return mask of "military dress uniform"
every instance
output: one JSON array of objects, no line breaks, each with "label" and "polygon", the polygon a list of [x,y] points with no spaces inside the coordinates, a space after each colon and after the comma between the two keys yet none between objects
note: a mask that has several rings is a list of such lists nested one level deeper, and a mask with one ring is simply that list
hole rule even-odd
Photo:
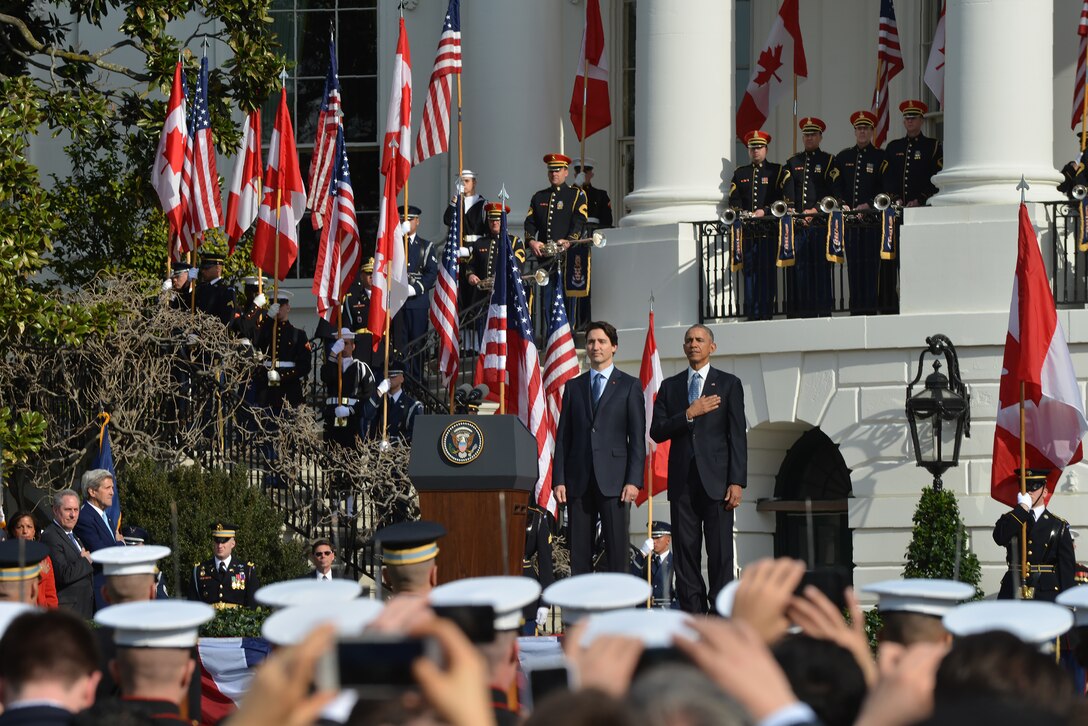
[{"label": "military dress uniform", "polygon": [[[428,325],[429,295],[437,280],[438,264],[433,243],[414,234],[409,240],[407,247],[407,268],[409,284],[416,293],[407,299],[393,321],[393,343],[399,353],[403,354],[407,349],[408,344],[426,334]],[[421,358],[417,355],[409,363],[407,372],[418,380],[421,378]],[[410,206],[407,217],[410,221],[422,212],[416,207]]]},{"label": "military dress uniform", "polygon": [[[270,408],[277,414],[286,402],[294,406],[300,406],[304,401],[303,384],[311,372],[312,364],[312,347],[304,331],[297,329],[290,322],[267,318],[259,330],[255,342],[255,348],[265,354],[267,358],[257,372],[255,379],[258,404]],[[271,357],[275,337],[275,365],[280,377],[279,386],[269,386],[268,373],[272,366]]]},{"label": "military dress uniform", "polygon": [[220,570],[214,557],[196,564],[193,569],[190,595],[190,599],[204,602],[219,608],[243,607],[256,608],[255,593],[259,586],[254,563],[242,561],[232,555],[229,565]]},{"label": "military dress uniform", "polygon": [[[746,227],[744,237],[744,286],[745,312],[750,320],[768,320],[773,316],[777,297],[776,260],[778,248],[777,224],[768,224]],[[742,212],[762,211],[769,216],[772,203],[783,199],[790,174],[788,169],[779,164],[765,161],[759,164],[749,164],[738,167],[733,173],[728,205]],[[750,148],[769,145],[771,135],[761,131],[753,131],[746,134],[745,141]]]},{"label": "military dress uniform", "polygon": [[996,544],[1008,548],[1007,558],[1009,569],[1002,577],[998,599],[1013,599],[1014,570],[1022,567],[1019,555],[1014,562],[1014,552],[1019,554],[1020,548],[1011,546],[1013,538],[1021,539],[1023,522],[1027,521],[1027,556],[1029,573],[1025,584],[1034,589],[1033,599],[1053,602],[1058,594],[1075,585],[1075,571],[1077,566],[1068,522],[1045,509],[1041,510],[1038,516],[1018,506],[1002,516],[995,525],[992,536]]},{"label": "military dress uniform", "polygon": [[[845,245],[851,314],[871,314],[877,312],[878,276],[881,239],[879,229],[861,229],[847,221],[845,233]],[[851,210],[862,204],[872,205],[876,196],[884,191],[885,175],[888,165],[886,153],[870,144],[863,147],[856,145],[843,150],[834,157],[839,172],[836,196]],[[875,127],[875,117],[868,111],[857,111],[851,117],[852,127],[864,126]]]},{"label": "military dress uniform", "polygon": [[[325,440],[349,447],[354,445],[361,433],[360,423],[363,417],[365,404],[373,394],[376,384],[374,374],[364,362],[353,358],[346,361],[344,365],[334,357],[321,367],[321,378],[326,390],[326,396],[324,410]],[[347,409],[346,425],[337,425],[336,410],[339,406]],[[342,372],[338,375],[337,371],[342,365]]]},{"label": "military dress uniform", "polygon": [[229,324],[235,314],[235,301],[234,290],[220,278],[209,281],[198,283],[196,290],[196,308],[201,311],[217,318],[225,325]]},{"label": "military dress uniform", "polygon": [[[486,233],[473,242],[468,244],[469,255],[462,266],[461,273],[462,282],[469,295],[466,299],[468,306],[490,298],[491,290],[480,290],[469,282],[469,276],[476,275],[481,281],[495,277],[495,264],[498,248],[499,236],[491,234],[489,228]],[[512,251],[520,269],[524,268],[526,260],[526,245],[517,235],[508,233]],[[485,214],[488,220],[501,218],[502,211],[509,212],[510,208],[495,202],[486,204]],[[482,318],[478,325],[478,331],[482,328],[484,321]]]},{"label": "military dress uniform", "polygon": [[[584,191],[564,182],[533,193],[524,226],[527,242],[538,241],[542,243],[555,242],[564,239],[570,241],[584,238],[588,215],[588,200]],[[569,260],[566,255],[561,255],[561,266],[558,274],[552,275],[548,284],[541,289],[538,299],[550,302],[554,285],[563,285],[563,273]],[[572,159],[562,154],[550,153],[543,157],[544,162],[551,170],[569,167]]]},{"label": "military dress uniform", "polygon": [[171,285],[168,291],[169,296],[168,301],[169,307],[174,310],[187,311],[191,310],[193,289],[194,284],[191,275],[183,286],[178,289],[173,288],[172,283],[173,279],[183,274],[189,274],[190,270],[189,263],[182,261],[177,262],[172,262],[170,278]]},{"label": "military dress uniform", "polygon": [[[383,394],[377,390],[370,398],[364,413],[365,425],[371,439],[380,440],[382,436],[383,412],[382,396],[388,396],[388,409],[387,436],[390,441],[400,441],[407,444],[411,444],[416,416],[423,413],[423,405],[406,392],[403,386],[396,393],[388,392]],[[389,376],[404,375],[404,361],[396,360],[390,363]]]},{"label": "military dress uniform", "polygon": [[[485,206],[488,202],[481,194],[463,197],[463,210],[461,220],[463,238],[466,244],[487,233],[488,229],[485,217]],[[443,215],[443,223],[448,227],[452,226],[458,212],[456,202],[456,196],[453,201],[449,204]]]},{"label": "military dress uniform", "polygon": [[[1073,189],[1076,185],[1082,185],[1088,187],[1088,155],[1088,149],[1084,149],[1072,160],[1066,163],[1061,170],[1063,180],[1057,188],[1059,192],[1071,198]],[[1076,134],[1079,143],[1082,132]]]},{"label": "military dress uniform", "polygon": [[[905,205],[911,202],[924,205],[938,190],[932,182],[932,177],[943,168],[943,147],[939,140],[919,134],[914,137],[906,136],[890,141],[886,147],[888,163],[885,186],[893,201],[900,202]],[[904,118],[920,118],[928,111],[928,107],[920,101],[908,100],[899,105]]]},{"label": "military dress uniform", "polygon": [[[369,328],[369,314],[371,295],[369,283],[365,284],[358,277],[345,296],[342,312],[342,326],[352,330],[355,334],[355,344],[354,357],[367,364],[376,377],[382,377],[384,364],[384,351],[380,342],[377,351],[374,350],[373,336]],[[373,257],[361,267],[361,273],[371,274],[373,270]],[[330,325],[328,331],[331,337],[333,331]]]},{"label": "military dress uniform", "polygon": [[[790,313],[802,316],[829,315],[833,307],[832,266],[827,257],[828,221],[826,217],[813,217],[795,227],[797,263],[790,276]],[[793,209],[800,213],[807,209],[817,208],[822,198],[835,196],[835,186],[839,173],[833,156],[828,152],[818,149],[796,154],[785,163],[790,176],[785,195],[787,201]],[[804,133],[823,133],[827,125],[819,118],[807,117],[798,123]]]}]

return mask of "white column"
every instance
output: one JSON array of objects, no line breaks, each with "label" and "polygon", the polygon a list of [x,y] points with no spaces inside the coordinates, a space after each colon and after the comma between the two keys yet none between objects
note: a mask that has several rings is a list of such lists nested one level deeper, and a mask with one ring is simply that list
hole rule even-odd
[{"label": "white column", "polygon": [[731,172],[734,129],[733,106],[733,0],[639,0],[637,7],[636,67],[635,190],[624,199],[631,212],[622,219],[621,226],[637,226],[714,219],[727,189]]},{"label": "white column", "polygon": [[1020,197],[1016,187],[1022,174],[1031,186],[1026,198],[1031,202],[1057,199],[1056,186],[1062,178],[1053,167],[1053,113],[1066,113],[1067,106],[1064,102],[1055,107],[1053,95],[1053,0],[948,0],[946,8],[946,44],[944,170],[935,176],[934,183],[941,191],[931,199],[931,205],[989,204],[1016,203]]}]

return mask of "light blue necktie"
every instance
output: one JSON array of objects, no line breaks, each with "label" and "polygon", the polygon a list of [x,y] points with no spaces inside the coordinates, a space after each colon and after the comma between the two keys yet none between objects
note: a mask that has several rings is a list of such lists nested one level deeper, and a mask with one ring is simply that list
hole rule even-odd
[{"label": "light blue necktie", "polygon": [[689,379],[688,394],[688,401],[690,406],[699,396],[700,390],[701,374],[696,373]]},{"label": "light blue necktie", "polygon": [[596,407],[603,392],[604,378],[603,374],[597,373],[593,373],[592,390],[594,405]]}]

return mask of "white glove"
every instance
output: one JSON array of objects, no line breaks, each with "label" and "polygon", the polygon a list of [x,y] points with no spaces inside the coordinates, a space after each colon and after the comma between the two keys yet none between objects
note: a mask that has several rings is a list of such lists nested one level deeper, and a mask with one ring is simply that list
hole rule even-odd
[{"label": "white glove", "polygon": [[280,308],[279,303],[272,303],[268,308],[268,315],[273,318],[277,315]]},{"label": "white glove", "polygon": [[263,292],[256,294],[253,300],[253,304],[257,307],[264,307],[267,303],[267,298]]},{"label": "white glove", "polygon": [[169,277],[163,281],[161,290],[166,291],[170,291],[172,288],[172,281]]},{"label": "white glove", "polygon": [[547,617],[549,613],[549,608],[542,606],[537,608],[536,617],[536,624],[538,629],[542,630],[546,627],[547,621]]},{"label": "white glove", "polygon": [[404,236],[410,235],[410,224],[407,220],[401,222],[398,226],[398,231],[399,235]]},{"label": "white glove", "polygon": [[653,538],[647,538],[644,542],[640,548],[640,552],[641,552],[643,556],[648,556],[653,550]]},{"label": "white glove", "polygon": [[346,418],[350,415],[351,411],[347,406],[339,405],[334,408],[334,413],[337,418]]},{"label": "white glove", "polygon": [[197,280],[198,272],[198,268],[190,268],[188,271],[188,275],[190,280]]},{"label": "white glove", "polygon": [[408,297],[410,298],[414,297],[418,295],[418,292],[414,286],[410,286],[409,288]]},{"label": "white glove", "polygon": [[337,339],[333,344],[330,349],[330,353],[335,356],[340,354],[344,350],[345,346],[343,339]]},{"label": "white glove", "polygon": [[390,387],[390,382],[388,378],[386,378],[381,381],[377,388],[378,395],[385,395],[389,391]]},{"label": "white glove", "polygon": [[1017,493],[1017,504],[1029,512],[1032,508],[1032,499],[1030,495],[1026,493]]},{"label": "white glove", "polygon": [[458,258],[467,258],[471,256],[471,250],[467,247],[460,247],[458,251]]},{"label": "white glove", "polygon": [[574,181],[574,185],[579,186],[584,185],[585,181],[585,176],[584,172],[579,172],[576,176]]}]

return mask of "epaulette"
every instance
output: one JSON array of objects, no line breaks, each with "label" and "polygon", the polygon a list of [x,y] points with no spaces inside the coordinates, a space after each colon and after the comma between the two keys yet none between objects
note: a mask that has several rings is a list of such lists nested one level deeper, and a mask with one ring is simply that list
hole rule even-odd
[{"label": "epaulette", "polygon": [[255,567],[254,563],[249,561],[246,562],[247,566],[251,567]]}]

